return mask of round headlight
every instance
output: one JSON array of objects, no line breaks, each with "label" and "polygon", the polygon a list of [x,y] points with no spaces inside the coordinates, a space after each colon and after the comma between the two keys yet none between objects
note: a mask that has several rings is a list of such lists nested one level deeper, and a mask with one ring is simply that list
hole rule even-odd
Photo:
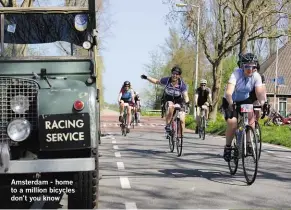
[{"label": "round headlight", "polygon": [[18,96],[13,97],[10,102],[11,109],[16,113],[19,114],[24,114],[28,109],[29,111],[29,101],[28,97],[20,95],[16,95]]},{"label": "round headlight", "polygon": [[86,40],[83,44],[83,48],[87,50],[89,50],[90,49],[92,45],[91,42],[87,41]]},{"label": "round headlight", "polygon": [[30,134],[31,130],[31,126],[30,124],[27,120],[23,119],[14,119],[16,120],[11,121],[8,126],[7,129],[7,133],[10,139],[14,141],[19,142],[23,141],[26,139],[27,139]]}]

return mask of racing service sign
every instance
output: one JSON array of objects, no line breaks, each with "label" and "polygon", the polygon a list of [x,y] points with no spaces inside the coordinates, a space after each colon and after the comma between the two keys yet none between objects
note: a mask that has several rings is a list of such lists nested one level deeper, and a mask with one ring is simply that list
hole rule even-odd
[{"label": "racing service sign", "polygon": [[40,146],[41,150],[58,150],[77,149],[81,149],[90,146],[91,139],[90,134],[90,122],[89,113],[71,114],[65,114],[43,115],[39,116],[39,136]]}]

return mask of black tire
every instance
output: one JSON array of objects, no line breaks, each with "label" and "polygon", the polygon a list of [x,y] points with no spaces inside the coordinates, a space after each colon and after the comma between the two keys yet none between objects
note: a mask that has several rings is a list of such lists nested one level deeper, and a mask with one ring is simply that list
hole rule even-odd
[{"label": "black tire", "polygon": [[167,134],[167,139],[169,140],[169,144],[170,152],[173,152],[175,147],[175,142],[174,144],[173,136],[169,134]]},{"label": "black tire", "polygon": [[[237,171],[238,167],[239,158],[238,153],[238,149],[236,145],[237,140],[237,136],[235,134],[235,140],[233,140],[231,148],[231,159],[228,163],[228,165],[230,172],[231,175],[235,175]],[[235,165],[231,165],[232,162]]]},{"label": "black tire", "polygon": [[258,151],[258,160],[260,160],[262,145],[261,130],[259,123],[256,121],[255,120],[255,124],[256,134],[259,134],[257,135],[258,149],[257,147]]},{"label": "black tire", "polygon": [[127,134],[127,130],[126,126],[127,120],[127,114],[124,114],[123,117],[122,133],[122,135],[126,136]]},{"label": "black tire", "polygon": [[[245,128],[245,132],[243,132],[242,137],[242,162],[244,174],[245,177],[248,185],[249,185],[253,184],[255,180],[257,175],[258,165],[258,151],[257,147],[258,143],[257,140],[257,136],[255,133],[254,129],[248,125]],[[253,137],[253,144],[255,148],[253,148],[253,154],[251,155],[245,154],[245,152],[244,151],[246,146],[244,140],[244,135],[245,135],[249,132],[251,132],[251,136]],[[246,158],[252,156],[253,156],[254,166],[255,164],[253,174],[251,178],[247,175],[250,174],[247,172],[246,163]]]},{"label": "black tire", "polygon": [[95,151],[94,153],[95,159],[95,164],[96,170],[87,172],[78,172],[73,175],[73,177],[75,193],[68,194],[68,209],[91,209],[98,208],[99,188],[99,160],[98,155]]},{"label": "black tire", "polygon": [[205,140],[205,134],[206,130],[205,132],[206,128],[206,125],[205,116],[203,116],[202,121],[202,131],[201,136],[202,134],[202,140]]},{"label": "black tire", "polygon": [[[183,145],[183,134],[182,136],[183,132],[182,123],[180,120],[181,119],[177,119],[177,126],[176,135],[177,133],[176,138],[176,142],[177,156],[180,157],[182,153]],[[179,134],[179,129],[180,131],[180,135]],[[179,135],[180,137],[179,139]]]}]

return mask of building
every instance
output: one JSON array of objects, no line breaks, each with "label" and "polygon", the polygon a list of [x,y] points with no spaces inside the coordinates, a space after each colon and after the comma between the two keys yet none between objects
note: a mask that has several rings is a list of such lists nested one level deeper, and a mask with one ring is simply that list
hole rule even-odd
[{"label": "building", "polygon": [[261,64],[261,68],[260,72],[265,76],[268,100],[274,109],[274,102],[276,103],[275,109],[280,112],[281,115],[285,117],[289,113],[291,112],[291,43],[289,42],[279,49],[278,54],[277,83],[279,84],[276,89],[276,95],[274,94],[275,86],[276,64],[276,53],[272,54],[266,61]]}]

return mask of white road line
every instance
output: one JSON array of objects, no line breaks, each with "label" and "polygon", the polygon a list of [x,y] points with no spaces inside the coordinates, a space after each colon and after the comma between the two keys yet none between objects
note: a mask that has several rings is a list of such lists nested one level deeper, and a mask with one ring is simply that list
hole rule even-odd
[{"label": "white road line", "polygon": [[275,153],[275,152],[267,150],[266,151],[266,152],[271,153]]},{"label": "white road line", "polygon": [[120,152],[115,152],[115,157],[121,157],[121,156]]},{"label": "white road line", "polygon": [[113,145],[113,149],[118,150],[118,145]]},{"label": "white road line", "polygon": [[128,209],[137,210],[137,207],[135,202],[126,202],[125,205],[125,209]]},{"label": "white road line", "polygon": [[287,158],[291,159],[291,156],[287,156]]},{"label": "white road line", "polygon": [[131,188],[129,180],[127,177],[120,177],[120,182],[122,190],[123,189],[130,189]]},{"label": "white road line", "polygon": [[112,144],[116,144],[116,140],[114,140],[113,139]]},{"label": "white road line", "polygon": [[153,124],[150,125],[153,127],[155,127],[155,125]]},{"label": "white road line", "polygon": [[124,170],[125,169],[124,164],[123,162],[117,162],[117,166],[119,170]]}]

